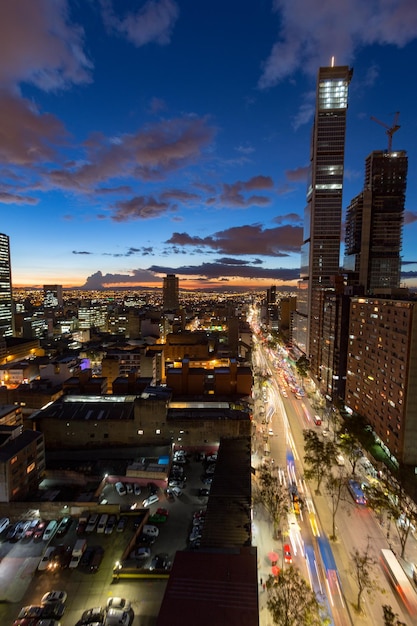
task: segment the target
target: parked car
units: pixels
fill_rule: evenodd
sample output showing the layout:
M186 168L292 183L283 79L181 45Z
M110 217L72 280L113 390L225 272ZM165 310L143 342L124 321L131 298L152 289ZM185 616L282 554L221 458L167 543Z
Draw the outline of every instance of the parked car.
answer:
M27 538L29 539L33 537L35 530L38 525L39 521L39 519L32 519L29 524L26 530L25 534L25 538Z
M110 608L117 609L127 611L129 611L131 607L131 603L130 600L123 598L115 596L114 597L110 597L107 601L107 607L106 605L107 610L112 609Z
M105 528L105 534L111 534L113 531L115 527L116 523L116 516L114 515L110 515Z
M42 538L45 541L49 541L53 536L54 535L58 525L56 520L51 520L46 527L44 532Z
M199 497L206 497L210 495L210 489L206 488L200 488L199 491Z
M9 518L5 517L0 519L0 533L4 532L9 526L10 525L10 521Z
M118 494L118 495L122 496L127 494L126 489L123 483L119 481L115 483L115 488Z
M61 602L63 603L65 602L67 598L67 594L65 591L57 590L53 590L44 594L41 599L41 604L43 605L51 603Z
M153 557L149 567L150 570L159 569L169 569L169 568L171 564L166 553L162 553L158 554Z
M151 557L151 551L150 547L142 546L138 548L134 550L129 554L129 558L139 560L145 560Z
M92 514L89 518L85 531L87 533L92 533L95 529L99 519L99 515L97 514Z
M30 524L30 520L25 520L27 521L19 521L17 525L15 530L14 541L17 541L25 537L26 532Z
M130 612L121 610L121 609L110 608L107 612L104 622L104 626L128 626L130 623Z
M94 607L84 611L78 624L91 624L94 622L98 623L102 623L104 619L105 615L104 610L100 607Z
M119 532L123 532L126 526L127 520L127 518L125 517L120 517L120 518L117 524L116 531Z
M103 557L104 553L104 549L100 546L96 546L94 549L93 555L89 565L90 571L95 572L98 570L101 564Z
M156 495L158 491L158 488L156 484L151 482L150 481L147 485L147 487L149 490L150 495Z
M167 488L167 492L169 492L175 496L177 496L178 497L182 495L182 491L179 487L175 486Z
M148 498L144 499L142 503L143 507L147 508L151 506L153 504L159 501L159 497L155 494L154 495L150 495Z
M156 526L147 524L145 524L142 529L142 533L156 538L159 534L159 530Z
M127 494L133 494L133 487L131 483L129 482L125 484L126 488Z
M47 525L46 521L42 520L40 520L37 526L34 531L33 536L34 540L39 539L42 537Z
M63 536L69 529L72 523L72 517L68 516L62 518L58 525L56 532L57 536Z
M79 567L83 569L87 569L89 566L92 559L94 553L94 549L91 546L86 548L79 562Z
M134 494L137 496L141 494L141 488L139 484L137 483L135 483L134 486Z

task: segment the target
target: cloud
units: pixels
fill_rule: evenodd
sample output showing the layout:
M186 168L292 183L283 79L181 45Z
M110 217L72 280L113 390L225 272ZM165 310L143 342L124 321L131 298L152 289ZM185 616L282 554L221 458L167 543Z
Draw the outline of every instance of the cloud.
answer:
M77 255L89 255L93 254L92 252L84 251L78 251L74 250L73 249L72 254Z
M184 117L165 120L148 126L134 133L121 135L117 141L111 140L99 133L92 134L85 143L85 155L83 160L74 166L49 172L49 183L55 187L86 193L94 189L103 182L114 178L133 177L146 181L163 179L172 172L198 162L213 139L216 131L208 122L206 118Z
M404 225L408 225L413 223L417 221L417 213L407 210L405 211L404 212Z
M270 88L299 70L316 76L317 67L329 64L331 55L334 56L338 65L349 64L357 51L366 46L376 44L383 45L387 44L403 47L417 37L417 5L414 0L337 0L337 2L318 0L274 0L273 9L278 15L280 23L279 39L273 46L269 56L264 63L258 86L262 89Z
M138 285L150 283L154 285L156 280L161 280L152 272L145 269L135 269L129 274L105 274L104 276L100 270L86 278L85 284L80 288L88 290L94 290L101 289L107 286L118 285Z
M148 0L136 13L131 12L122 18L117 17L113 10L113 4L112 0L101 0L102 13L104 24L110 32L115 32L123 36L136 47L140 47L150 43L156 43L160 45L166 45L170 43L173 30L179 15L179 8L176 2L172 0Z
M219 198L219 202L225 206L232 207L246 208L254 205L261 206L265 206L271 203L270 199L264 196L256 195L245 197L242 193L260 189L273 189L273 181L269 176L257 175L246 181L238 181L232 184L223 184L223 191Z
M117 222L122 222L139 219L148 219L160 217L170 211L176 210L168 203L164 202L160 202L151 197L142 197L134 197L127 201L123 201L116 203L111 219Z
M285 175L286 179L291 182L301 182L306 183L309 170L309 165L304 167L299 167L293 170L286 170Z
M264 230L260 224L237 227L233 227L204 238L191 236L187 233L174 233L165 243L177 246L190 246L200 249L211 249L226 255L255 255L277 257L284 257L291 253L299 253L302 240L302 227L286 225Z
M4 192L0 191L0 203L5 204L27 204L34 205L38 204L39 200L35 198L28 196L23 196L19 194Z
M0 86L12 91L16 85L23 82L30 83L45 91L49 91L66 88L73 84L87 83L91 81L92 64L84 52L84 31L80 26L69 22L69 3L65 0L54 1L48 0L15 0L0 3L0 57L3 61L0 65Z
M288 281L292 281L299 278L300 273L298 268L263 268L256 265L248 264L241 266L237 266L233 264L213 263L202 263L204 264L194 266L190 265L173 268L165 266L150 266L149 271L159 274L164 274L175 273L176 275L197 276L204 280L211 279L220 279L226 277L233 278L256 279L263 279Z
M1 126L0 161L12 165L25 165L38 164L42 162L51 161L56 155L55 146L63 142L67 136L66 130L58 119L49 114L40 114L35 105L27 100L5 91L0 91L0 112Z

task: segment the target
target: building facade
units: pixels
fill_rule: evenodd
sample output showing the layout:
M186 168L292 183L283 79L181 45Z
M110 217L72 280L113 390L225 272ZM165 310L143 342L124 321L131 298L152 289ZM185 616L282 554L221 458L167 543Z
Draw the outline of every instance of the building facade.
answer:
M414 386L417 379L417 301L383 299L368 297L358 297L351 300L348 348L345 404L348 409L363 416L371 426L386 451L399 463L412 464L417 465L417 396L414 392Z
M390 152L374 151L366 158L364 190L352 200L347 210L344 267L347 272L349 284L362 287L365 294L377 294L379 290L394 289L400 286L402 235L408 163L408 159L405 151Z
M179 309L179 280L177 276L173 274L168 274L163 280L163 307L164 311L173 311Z
M10 245L9 238L7 235L0 233L0 337L13 336L13 313L12 290L11 268L10 253Z
M346 120L346 115L348 104L348 90L353 71L347 66L338 67L323 67L319 69L316 93L316 110L311 142L310 169L304 220L304 228L301 263L301 279L307 283L307 356L310 361L311 372L315 378L320 378L320 367L322 360L323 329L322 325L323 315L319 308L321 300L317 298L317 291L334 287L334 278L340 271L340 249Z

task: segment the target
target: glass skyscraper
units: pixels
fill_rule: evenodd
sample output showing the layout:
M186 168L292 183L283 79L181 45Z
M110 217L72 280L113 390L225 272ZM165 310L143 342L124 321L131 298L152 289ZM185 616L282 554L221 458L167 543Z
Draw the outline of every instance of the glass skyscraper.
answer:
M13 314L12 293L11 272L10 253L9 236L0 233L0 337L13 336Z
M334 288L335 276L340 272L340 250L346 121L346 115L348 104L348 90L353 71L348 66L320 67L318 74L316 93L316 109L311 141L310 170L304 219L304 228L300 278L307 283L307 337L305 342L312 373L320 379L321 351L323 344L323 312L319 309L322 301L317 292Z

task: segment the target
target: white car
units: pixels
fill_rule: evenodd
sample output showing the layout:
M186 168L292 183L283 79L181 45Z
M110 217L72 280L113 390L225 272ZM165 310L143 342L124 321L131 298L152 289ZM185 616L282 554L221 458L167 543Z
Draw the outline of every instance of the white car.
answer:
M118 495L123 496L121 495L126 495L126 489L123 483L119 481L115 483L115 488L118 494Z
M173 487L171 487L166 491L178 497L182 495L182 491L179 487L175 486Z
M159 501L159 497L155 494L156 495L151 495L142 502L143 507L148 508L146 507L150 507L153 504Z
M143 527L142 532L144 534L153 537L158 537L159 534L159 530L156 526L152 525L146 525L146 523Z
M55 552L55 547L53 546L49 546L46 550L41 559L38 566L38 570L43 571L41 570L46 570L54 552Z
M131 607L131 601L124 598L118 597L114 596L116 597L110 597L107 601L107 610L112 609L117 609L125 611L129 611Z
M66 601L67 597L67 593L64 591L57 590L53 590L43 595L41 602L42 605L54 603L59 602L63 603Z
M114 608L110 608L107 612L107 614L104 622L104 626L128 626L130 623L130 612L119 609Z

